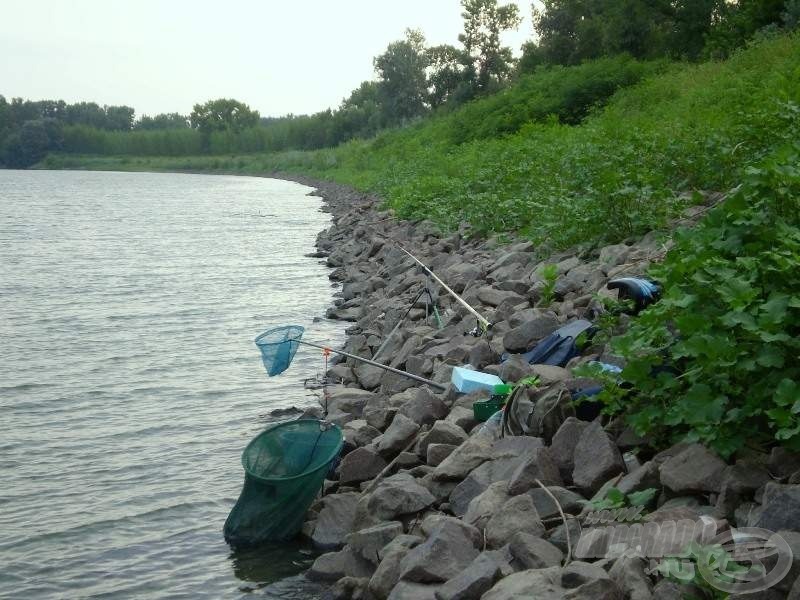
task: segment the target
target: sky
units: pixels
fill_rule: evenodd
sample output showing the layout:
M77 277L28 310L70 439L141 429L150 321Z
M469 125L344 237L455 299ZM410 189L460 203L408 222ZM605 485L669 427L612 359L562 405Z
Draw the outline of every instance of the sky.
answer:
M422 29L429 44L455 43L462 28L460 0L189 0L0 0L0 93L7 98L54 99L134 106L137 115L176 112L188 114L196 103L219 97L237 98L266 116L311 113L335 107L363 81L374 78L372 58L383 52L388 44L403 37L406 27ZM529 2L518 2L524 20L518 31L505 34L503 42L517 53L522 43L533 36Z

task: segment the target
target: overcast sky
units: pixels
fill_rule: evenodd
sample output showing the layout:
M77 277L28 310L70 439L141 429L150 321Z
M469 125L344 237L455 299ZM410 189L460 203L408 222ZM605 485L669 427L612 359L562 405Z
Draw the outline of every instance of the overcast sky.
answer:
M0 93L8 98L89 100L104 104L126 104L134 107L138 115L165 112L190 113L193 104L217 97L232 97L245 102L265 116L308 113L335 107L363 80L373 78L372 58L383 51L390 42L402 38L405 27L421 28L430 44L456 43L461 24L459 0L135 0L0 0ZM505 36L505 42L517 52L521 43L532 37L529 2L518 2L525 20L518 30Z

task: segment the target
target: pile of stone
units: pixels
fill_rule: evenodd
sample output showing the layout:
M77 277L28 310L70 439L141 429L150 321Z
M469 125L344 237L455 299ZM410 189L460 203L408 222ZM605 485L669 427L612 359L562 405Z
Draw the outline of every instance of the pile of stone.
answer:
M333 598L444 600L539 598L662 600L707 596L699 580L681 583L661 577L647 558L613 555L610 524L586 534L591 501L602 500L612 486L626 495L653 488L658 493L638 523L702 522L722 533L732 527L759 527L780 533L795 553L790 572L771 588L750 598L800 598L800 456L783 451L742 456L730 465L699 444L683 444L658 452L617 422L581 420L570 413L568 398L536 436L500 437L474 420L472 404L487 394L460 394L450 385L443 393L378 368L348 360L331 367L326 396L327 418L344 428L345 452L334 479L325 483L324 494L309 512L303 531L321 552L306 576L331 583ZM554 387L576 389L588 383L572 377L572 367L587 360L620 363L606 346L593 347L565 367L529 365L517 356L570 320L593 317L610 277L641 274L665 246L656 233L591 253L565 253L544 257L528 242L468 241L461 231L442 238L431 224L399 222L375 208L375 199L329 184L320 185L334 224L318 238L318 255L333 269L330 276L341 292L328 317L351 322L344 350L371 359L429 279L399 250L395 240L413 252L494 324L484 336L471 336L476 321L432 284L444 323L440 330L420 300L378 357L390 365L447 385L453 366L468 365L511 382L536 374L541 384L528 392L533 407L538 395ZM551 303L542 303L542 266L555 263L559 272ZM315 407L305 414L321 415Z

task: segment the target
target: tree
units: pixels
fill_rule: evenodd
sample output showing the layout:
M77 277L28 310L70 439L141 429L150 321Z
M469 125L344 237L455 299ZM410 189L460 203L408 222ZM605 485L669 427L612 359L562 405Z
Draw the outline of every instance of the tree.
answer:
M130 130L133 126L135 112L133 108L126 106L104 106L104 111L106 116L106 120L104 128L109 130L126 131Z
M492 90L512 73L513 57L510 49L501 45L500 36L503 31L516 28L521 21L517 4L498 5L497 0L462 0L464 32L459 35L459 40L463 45L467 78L472 84L477 93L484 93Z
M465 62L464 53L452 45L446 44L432 47L427 50L428 60L428 97L431 107L438 107L459 96L459 88L465 85Z
M10 167L25 168L33 165L40 161L46 154L50 143L45 125L42 120L31 120L24 123L18 132L13 133L6 139L3 162Z
M374 59L374 66L379 78L377 88L378 97L387 123L392 124L400 123L423 114L426 110L427 90L426 68L429 64L425 48L425 39L421 31L407 29L405 39L391 43L384 53Z
M151 117L145 114L134 124L133 128L139 130L156 130L179 129L190 127L189 118L178 113L162 113Z
M208 101L203 104L195 104L189 118L192 127L208 134L214 131L222 131L227 130L235 132L239 132L244 129L256 126L259 122L259 112L250 109L248 105L233 99L218 99Z

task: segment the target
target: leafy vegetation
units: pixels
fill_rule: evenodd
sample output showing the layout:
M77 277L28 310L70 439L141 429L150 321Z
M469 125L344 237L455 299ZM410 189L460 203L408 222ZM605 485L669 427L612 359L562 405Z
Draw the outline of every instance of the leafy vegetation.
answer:
M614 509L618 509L626 507L647 507L656 497L659 491L655 488L650 488L625 494L617 488L610 487L603 498L588 503L589 507L594 511Z
M610 413L623 413L638 433L667 442L682 439L701 441L726 456L747 445L759 447L777 443L800 450L800 248L800 144L795 143L774 153L748 170L746 182L697 227L677 234L676 244L662 264L653 268L651 275L663 283L664 297L641 314L624 336L615 340L616 349L628 360L621 377L632 384L632 391L609 385L602 397ZM791 118L789 134L796 138L800 131L799 121ZM800 106L790 102L784 109L796 115Z

